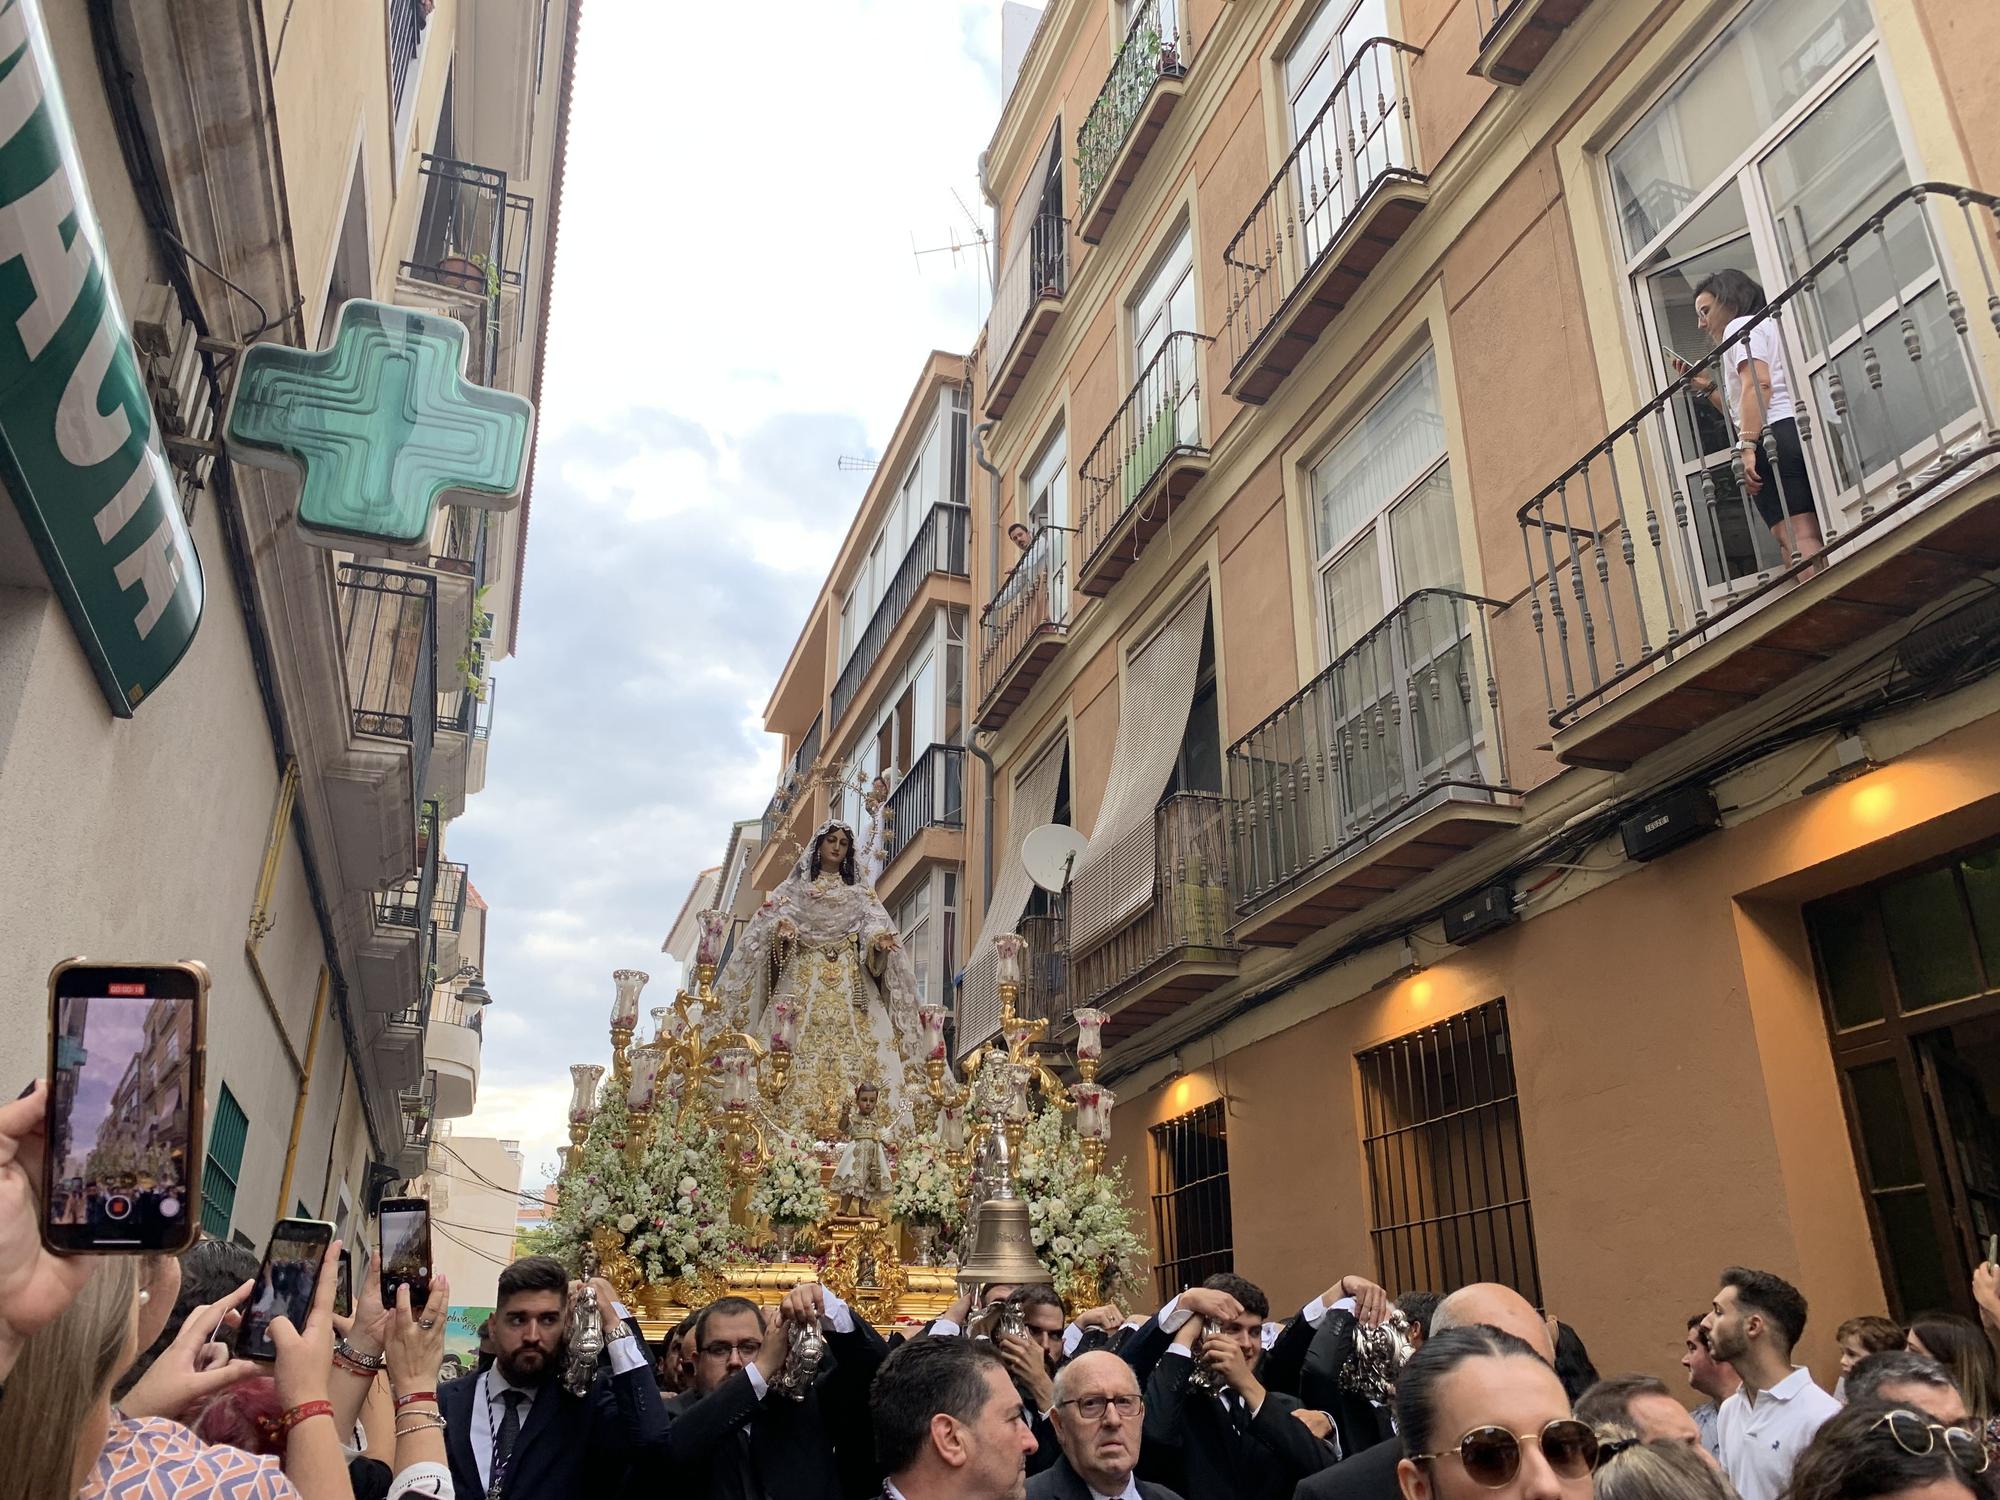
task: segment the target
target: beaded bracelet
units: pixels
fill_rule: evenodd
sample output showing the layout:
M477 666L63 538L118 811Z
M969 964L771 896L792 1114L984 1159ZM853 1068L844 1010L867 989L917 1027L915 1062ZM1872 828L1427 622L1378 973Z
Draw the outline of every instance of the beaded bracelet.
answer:
M394 1397L394 1407L399 1411L408 1406L421 1402L436 1402L436 1390L421 1390Z
M330 1419L333 1415L333 1407L330 1401L322 1399L302 1403L285 1411L279 1423L282 1432L288 1432L302 1422L315 1417L324 1416Z
M386 1353L371 1355L364 1354L354 1348L348 1340L343 1337L335 1347L335 1356L359 1368L372 1372L379 1372L386 1369L387 1363Z
M440 1417L412 1419L412 1425L406 1426L398 1425L394 1432L398 1439L413 1436L426 1431L443 1431L446 1427L445 1421Z

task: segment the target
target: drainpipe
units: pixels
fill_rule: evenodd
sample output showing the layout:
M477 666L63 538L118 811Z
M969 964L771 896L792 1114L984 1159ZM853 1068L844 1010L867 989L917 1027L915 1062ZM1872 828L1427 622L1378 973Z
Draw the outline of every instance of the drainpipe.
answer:
M1001 474L986 455L984 436L996 423L996 419L987 419L972 428L974 461L990 476L989 539L987 550L987 599L993 599L998 589L998 545L1000 537L998 514L1001 497ZM982 828L982 919L989 907L994 868L994 821L996 774L994 762L989 752L977 743L977 729L967 735L967 747L985 768Z

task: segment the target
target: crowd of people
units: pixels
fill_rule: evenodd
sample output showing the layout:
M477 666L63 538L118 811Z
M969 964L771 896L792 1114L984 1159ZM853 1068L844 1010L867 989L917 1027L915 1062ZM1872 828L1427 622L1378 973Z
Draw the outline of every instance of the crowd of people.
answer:
M435 1277L424 1305L382 1303L378 1267L364 1260L351 1319L332 1312L338 1244L330 1248L304 1325L273 1322L274 1362L236 1358L229 1339L258 1268L248 1250L205 1240L182 1256L50 1256L34 1231L44 1090L0 1112L0 1500L159 1496L182 1500L376 1500L419 1495L468 1500L681 1500L1733 1500L1987 1500L2000 1433L1993 1342L2000 1329L2000 1268L1980 1266L1971 1287L1985 1325L1944 1313L1901 1326L1873 1315L1840 1324L1841 1379L1830 1393L1792 1359L1808 1314L1798 1289L1766 1270L1724 1268L1707 1310L1687 1319L1683 1367L1696 1407L1653 1374L1598 1375L1578 1333L1501 1284L1390 1292L1351 1274L1280 1322L1258 1285L1228 1272L1181 1291L1143 1319L1109 1305L1070 1312L1047 1286L985 1286L924 1327L882 1333L828 1288L808 1281L770 1308L726 1296L693 1313L654 1346L603 1280L588 1283L603 1314L604 1348L578 1380L563 1380L579 1286L554 1259L527 1256L504 1269L474 1368L448 1380L443 1344L449 1284Z

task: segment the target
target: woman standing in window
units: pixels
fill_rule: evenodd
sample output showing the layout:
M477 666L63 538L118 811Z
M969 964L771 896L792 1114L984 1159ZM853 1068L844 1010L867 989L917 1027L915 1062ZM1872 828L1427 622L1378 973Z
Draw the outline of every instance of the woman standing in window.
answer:
M1697 374L1690 383L1733 422L1743 460L1745 489L1778 543L1782 563L1816 556L1824 546L1813 501L1811 482L1799 434L1791 379L1775 320L1764 319L1722 356L1725 395L1707 374ZM1707 276L1695 287L1695 313L1702 328L1719 347L1745 328L1767 305L1762 287L1741 270L1725 268ZM1691 368L1676 357L1675 366L1685 375Z

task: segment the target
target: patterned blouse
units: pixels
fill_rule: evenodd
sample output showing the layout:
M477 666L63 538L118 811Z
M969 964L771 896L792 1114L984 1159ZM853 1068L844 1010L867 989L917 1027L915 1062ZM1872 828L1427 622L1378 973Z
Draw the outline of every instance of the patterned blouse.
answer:
M116 1418L96 1467L77 1495L80 1500L152 1500L162 1496L177 1500L302 1500L297 1489L282 1472L278 1458L254 1455L228 1446L205 1444L183 1425L161 1418L136 1419Z

